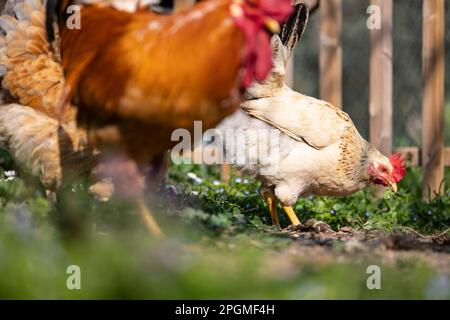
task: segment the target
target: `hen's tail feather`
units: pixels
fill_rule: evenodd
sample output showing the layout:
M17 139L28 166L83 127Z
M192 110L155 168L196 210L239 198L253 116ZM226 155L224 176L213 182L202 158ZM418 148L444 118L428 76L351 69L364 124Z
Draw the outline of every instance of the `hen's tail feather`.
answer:
M44 0L8 0L0 18L0 72L3 77L2 92L10 95L17 104L1 104L0 109L0 147L7 148L21 169L38 178L47 190L58 190L61 185L82 173L88 174L97 162L97 155L88 145L86 131L75 127L75 108L67 108L67 116L59 122L60 114L59 104L64 87L63 71L58 59L53 53L46 34Z
M88 172L96 163L96 159L87 145L87 137L85 132L69 125L61 125L55 120L31 108L16 104L8 104L0 107L0 146L8 149L20 168L29 174L39 178L44 187L48 190L58 190L64 182L81 173Z
M23 105L31 107L53 118L61 116L58 104L64 85L63 70L47 39L45 20L45 10L43 0L8 0L5 9L0 17L0 75L3 76L2 88L8 90L11 96ZM72 119L74 115L69 115L64 119Z
M85 0L77 0L79 1L71 0L47 0L45 6L45 28L48 40L50 44L52 44L58 41L58 37L59 29L62 23L67 17L67 9L72 3L77 4L82 4Z
M49 42L52 43L55 41L55 32L54 25L55 21L59 26L59 15L61 4L62 3L58 0L47 0L45 14L46 12L46 31ZM56 22L55 20L56 17Z
M284 24L283 23L282 29L279 35L283 44L288 50L291 55L296 45L303 35L304 32L309 19L309 14L310 10L308 4L304 3L300 3L295 6L294 12Z

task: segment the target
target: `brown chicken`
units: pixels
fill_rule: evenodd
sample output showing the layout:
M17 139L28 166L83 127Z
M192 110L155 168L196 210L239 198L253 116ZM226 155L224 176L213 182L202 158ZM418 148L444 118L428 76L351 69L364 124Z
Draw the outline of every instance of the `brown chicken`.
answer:
M106 157L102 175L115 178L115 183L123 188L117 192L136 198L149 228L156 234L160 231L152 217L146 214L142 199L142 186L140 174L150 160L158 167L150 171L157 175L163 172L161 156L169 146L170 129L190 125L189 119L206 120L206 127L212 126L238 105L240 95L253 79L261 79L269 72L271 63L266 53L268 36L265 26L276 28L277 24L271 17L281 20L290 9L287 1L279 14L270 1L259 3L236 1L211 1L171 19L144 12L134 15L106 7L104 3L120 8L121 1L84 1L97 4L82 9L83 29L75 33L64 28L60 39L58 27L51 35L57 40L52 52L45 35L45 12L41 0L9 0L0 21L3 34L0 38L0 67L3 78L2 87L15 103L0 107L0 143L9 149L21 167L40 179L47 190L57 190L72 172L74 176L91 170L97 163L98 152L93 145L109 150L113 147L115 157ZM206 43L213 46L210 55L204 53L200 41L192 47L185 39L183 29L209 39ZM145 51L141 50L139 40L149 30L163 49L153 49L149 40ZM78 127L76 121L77 110L70 102L73 95L83 108L79 117L86 126ZM197 59L195 67L185 68L182 51L185 47L190 52L192 61ZM146 74L144 66L155 58L166 63L154 65ZM99 196L105 193L105 187L95 185L93 191ZM104 46L106 39L116 39L108 42L129 44L123 46ZM95 23L104 21L104 16L109 19L104 28L97 28ZM128 161L129 155L138 162L140 171ZM213 73L217 80L213 82L206 78L206 71ZM220 28L203 27L205 21L211 24L213 20ZM108 28L111 21L122 25L118 28ZM63 54L63 66L60 61L60 48ZM166 31L177 36L167 37ZM129 187L137 182L137 189ZM227 67L230 60L234 69ZM62 65L68 81L64 77Z
M291 11L290 1L246 1L214 0L201 2L194 9L169 16L162 16L147 12L128 14L109 7L85 6L81 8L82 29L68 30L64 19L60 19L61 31L61 49L62 63L66 79L65 102L69 102L75 97L79 110L79 119L89 127L90 138L98 145L119 146L142 165L171 147L170 135L176 128L192 128L194 120L203 120L204 128L210 128L239 106L241 94L254 78L263 79L270 70L270 35L264 30L266 25L277 27L272 17L282 19ZM64 11L71 1L63 1L60 10Z
M2 99L0 109L0 146L8 149L18 165L18 169L23 173L39 179L51 200L56 201L56 192L69 183L83 175L91 175L91 170L97 163L98 153L88 145L86 131L76 127L76 109L69 107L61 120L58 105L61 99L64 82L63 71L58 58L53 53L46 37L45 18L45 9L41 0L8 0L0 18L0 74L2 78ZM102 182L91 186L92 194L101 199L106 199L112 194L112 183Z
M101 200L108 200L115 188L109 181L100 181L90 170L96 166L99 152L94 150L87 144L87 133L85 129L76 127L76 108L68 107L61 120L59 106L65 81L58 53L54 54L47 40L45 21L45 8L42 0L8 0L2 6L2 14L0 18L0 76L2 76L2 95L0 99L0 146L9 150L16 162L21 173L38 179L47 192L49 200L56 201L56 192L83 174L88 176L94 184L89 188L92 194ZM133 12L156 1L154 0L83 0L90 3L109 5L120 10Z
M140 178L143 171L151 162L154 172L161 172L162 156L172 145L170 137L174 130L180 128L193 129L194 120L202 120L204 129L213 127L223 118L238 108L245 89L255 80L263 80L271 70L270 30L277 31L279 21L285 20L291 11L290 0L218 0L202 1L192 9L165 16L143 11L132 14L104 6L89 5L81 6L81 29L69 29L66 22L69 16L64 13L72 1L51 1L47 2L47 26L54 26L52 13L56 12L60 34L55 43L60 43L61 59L66 81L61 102L62 119L71 108L68 104L72 101L78 106L78 124L87 129L90 144L99 148L104 152L106 160L101 173L112 178L118 194L138 202L141 212L145 211L143 203L143 183ZM151 216L147 214L147 224L154 234L160 233L159 229ZM50 38L53 33L50 27Z

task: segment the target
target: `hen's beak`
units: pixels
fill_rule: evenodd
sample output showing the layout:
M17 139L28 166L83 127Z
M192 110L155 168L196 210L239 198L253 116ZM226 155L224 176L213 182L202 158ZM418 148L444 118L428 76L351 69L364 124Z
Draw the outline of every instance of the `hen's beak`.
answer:
M279 33L280 29L280 24L275 20L271 18L267 18L265 22L265 27L270 31L273 33Z
M397 193L398 189L398 187L396 183L394 182L390 182L390 187L394 193Z

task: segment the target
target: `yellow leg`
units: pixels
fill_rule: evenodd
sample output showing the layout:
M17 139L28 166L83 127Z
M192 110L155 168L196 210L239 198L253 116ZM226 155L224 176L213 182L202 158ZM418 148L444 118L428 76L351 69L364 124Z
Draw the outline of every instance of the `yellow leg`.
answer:
M152 236L159 237L164 237L164 233L163 233L155 219L151 213L147 208L144 202L141 198L139 201L138 199L138 210L141 217L142 218L147 229Z
M277 227L278 229L282 229L281 228L279 221L278 214L276 207L276 200L269 192L265 192L267 193L264 193L264 198L268 206L268 207L271 217L273 225Z
M283 206L283 210L285 211L289 218L291 222L294 226L300 225L301 224L292 207L289 207Z

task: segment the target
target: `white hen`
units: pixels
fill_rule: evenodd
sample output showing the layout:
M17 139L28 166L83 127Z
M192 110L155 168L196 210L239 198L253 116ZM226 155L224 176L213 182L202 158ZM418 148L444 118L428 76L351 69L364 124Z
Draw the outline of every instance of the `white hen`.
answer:
M272 40L274 66L271 77L264 83L255 84L248 92L248 99L242 106L242 110L226 121L219 127L225 140L225 155L237 168L253 175L262 182L261 194L268 204L273 224L280 227L275 205L277 200L281 202L284 210L294 225L301 224L292 208L299 198L311 195L346 196L366 187L371 183L391 187L395 192L397 188L396 183L402 179L405 171L402 161L397 154L387 158L361 137L348 114L329 103L295 92L285 84L286 65L306 23L308 10L306 6L298 8L297 20L286 26L281 36L275 35ZM263 134L274 130L279 133L279 138L268 143L268 134ZM240 132L242 140L236 148L236 135ZM245 163L236 163L236 159L246 159ZM234 130L234 136L230 136L229 128ZM257 147L258 151L251 153Z

